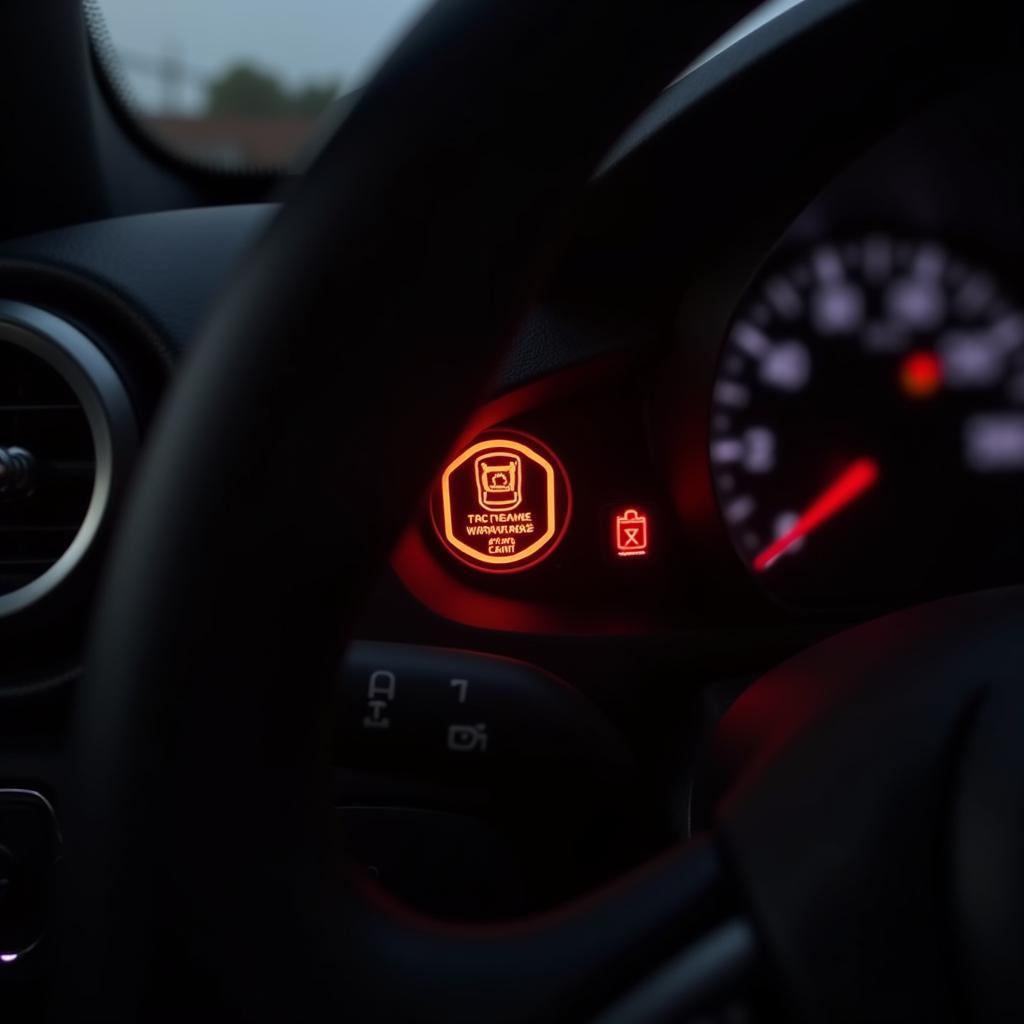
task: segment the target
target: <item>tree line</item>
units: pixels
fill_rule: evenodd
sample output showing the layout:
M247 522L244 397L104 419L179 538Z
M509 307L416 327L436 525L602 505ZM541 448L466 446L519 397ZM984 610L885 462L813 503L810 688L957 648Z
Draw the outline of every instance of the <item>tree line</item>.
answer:
M340 79L311 80L291 88L272 72L251 62L242 61L231 65L210 80L206 89L205 117L257 117L296 116L315 117L324 111L341 93L342 83Z

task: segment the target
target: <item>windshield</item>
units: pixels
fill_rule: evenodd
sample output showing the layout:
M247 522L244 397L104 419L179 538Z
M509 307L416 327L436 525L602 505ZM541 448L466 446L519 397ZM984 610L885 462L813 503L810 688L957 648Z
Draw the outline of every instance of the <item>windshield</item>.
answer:
M292 162L316 127L317 121L338 99L358 88L430 0L97 0L83 0L101 64L120 99L155 138L181 156L220 168L280 170ZM770 0L728 33L697 64L800 1Z
M314 128L317 120L338 97L358 87L419 11L427 6L427 0L172 0L87 0L86 8L105 70L113 77L122 99L160 140L182 154L216 166L278 168L290 163Z

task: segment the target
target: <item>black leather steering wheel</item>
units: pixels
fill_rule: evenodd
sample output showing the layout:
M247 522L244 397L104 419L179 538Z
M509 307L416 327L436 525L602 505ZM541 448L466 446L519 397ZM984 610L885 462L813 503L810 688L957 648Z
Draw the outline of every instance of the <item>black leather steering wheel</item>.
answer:
M152 438L105 589L77 721L58 1016L78 1020L147 1020L195 1015L175 978L188 969L190 1002L203 978L222 1018L483 1021L680 1019L751 983L758 945L722 858L725 849L752 906L771 911L770 960L799 990L804 1014L852 1020L834 994L873 980L857 973L852 943L871 934L848 930L826 984L806 969L817 938L783 897L794 897L793 857L816 836L811 821L786 821L786 843L763 841L803 798L799 780L812 755L795 753L725 819L719 841L699 840L557 914L490 928L455 927L416 916L340 866L329 819L328 778L331 686L354 611L475 400L556 247L591 172L624 127L672 76L753 3L719 0L441 0L374 78L241 268L192 353ZM824 714L821 681L835 671L827 645L760 687ZM941 631L943 636L1006 644L1023 599L998 595L998 638L981 637L992 617ZM927 735L961 734L959 707L978 705L961 672L948 685L952 710ZM910 659L900 643L873 635L853 648ZM824 871L807 890L822 900L836 881ZM865 715L878 724L888 704L876 698ZM749 700L734 715L738 737L751 712ZM869 669L852 658L847 675L861 680ZM754 696L754 718L774 713Z

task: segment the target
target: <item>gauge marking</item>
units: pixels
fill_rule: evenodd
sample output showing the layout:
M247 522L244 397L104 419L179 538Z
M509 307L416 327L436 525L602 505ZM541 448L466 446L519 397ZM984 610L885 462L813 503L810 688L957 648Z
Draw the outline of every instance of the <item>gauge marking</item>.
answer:
M1019 472L1024 470L1024 413L1008 411L976 414L965 421L963 432L964 458L968 465L977 473L996 473Z
M732 334L732 340L733 344L752 359L759 360L769 351L771 344L766 335L755 326L745 321L739 321L734 327Z
M773 535L775 539L781 538L796 526L800 518L799 513L793 510L786 510L778 514L773 521ZM794 554L803 548L805 541L803 537L792 542L781 557Z
M811 360L809 352L804 345L797 341L785 341L773 346L761 361L758 373L759 380L764 384L788 392L798 392L807 385L811 372Z
M748 388L734 381L724 379L719 381L715 388L714 397L716 401L722 405L740 409L747 406L750 396Z
M743 455L741 461L743 468L749 473L755 475L762 475L770 472L775 468L776 454L776 440L774 432L769 428L761 426L754 426L745 431L743 435Z
M841 281L845 276L845 271L842 262L836 249L830 246L821 246L813 253L812 260L817 279L824 284L832 284Z
M1006 357L999 347L991 344L990 335L981 331L960 330L947 332L940 338L937 346L949 387L956 389L968 389L989 388L996 385L1006 374Z
M862 290L855 285L838 281L821 285L813 294L811 320L815 329L822 335L838 335L855 333L862 327L865 317L865 298Z
M742 522L750 517L756 509L756 504L753 498L748 495L743 495L735 498L725 507L724 513L727 521L734 525Z
M722 438L712 442L710 455L712 463L721 464L729 464L739 462L743 457L746 448L741 440L734 438Z
M926 331L936 330L947 318L946 301L940 283L930 278L921 278L912 276L895 280L886 293L886 307L893 321L907 330Z

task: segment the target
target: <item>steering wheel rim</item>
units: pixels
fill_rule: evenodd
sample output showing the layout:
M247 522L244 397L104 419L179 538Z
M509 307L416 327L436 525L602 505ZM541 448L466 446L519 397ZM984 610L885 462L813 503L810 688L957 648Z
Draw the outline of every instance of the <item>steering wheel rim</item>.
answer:
M1008 841L1001 857L979 861L1010 880L1000 891L1021 892L1015 870L1024 839L978 802L1013 763L1024 707L1017 669L976 679L976 661L956 659L966 643L1000 666L1020 664L1022 588L916 609L830 640L761 680L727 717L723 732L765 740L728 773L749 780L761 760L772 762L746 798L728 804L714 840L700 839L559 912L498 927L456 927L413 914L339 865L326 814L330 686L358 598L389 550L483 383L535 284L593 167L646 99L750 4L661 0L520 0L513 6L446 0L432 10L374 80L242 267L190 357L148 450L96 619L89 671L76 722L57 1018L81 1020L181 1019L204 980L210 1002L245 1020L312 1019L344 1012L360 1020L563 1020L600 1015L601 1022L675 1019L748 982L759 961L754 929L737 911L736 876L798 1015L806 1019L892 1019L891 993L864 980L892 979L889 949L872 965L871 938L884 935L891 919L875 910L869 886L828 904L830 878L792 872L813 832L804 809L841 819L852 857L867 849L879 870L852 877L907 892L927 923L935 889L897 876L943 821L942 779L956 778L954 802ZM955 831L953 887L966 934L969 1000L982 1020L1014 998L1024 1007L1017 961L998 962L989 952L1024 947L1024 929L984 910L976 889L978 851L962 828ZM906 819L900 857L885 858L871 814L844 816L822 778L865 762L864 741L921 741L884 765L860 796L876 794L887 821ZM784 720L752 730L744 711L778 715L794 708L830 711L831 728L813 736ZM898 1019L912 1019L936 959L923 955L902 981ZM951 1019L941 989L933 993L928 1019ZM817 942L822 920L844 940L829 948ZM928 806L903 815L899 800L924 794ZM174 976L185 968L192 981L179 1001ZM404 344L405 372L395 373L395 343ZM851 977L873 998L849 999ZM855 714L831 714L852 693ZM930 638L928 661L914 643ZM622 65L624 51L646 59Z
M132 1020L172 1003L161 966L187 959L217 965L220 996L249 1019L315 1016L354 1007L379 1019L558 1019L593 1011L645 966L725 913L715 850L701 842L560 914L499 930L455 929L413 917L335 867L324 812L330 684L353 611L465 417L507 339L593 169L626 125L676 72L754 3L662 0L519 0L514 6L445 0L431 10L374 78L241 268L188 359L149 446L101 599L76 726L65 931L57 988L63 1015L77 1019ZM404 373L395 374L395 344L403 345ZM324 453L314 441L348 438Z

